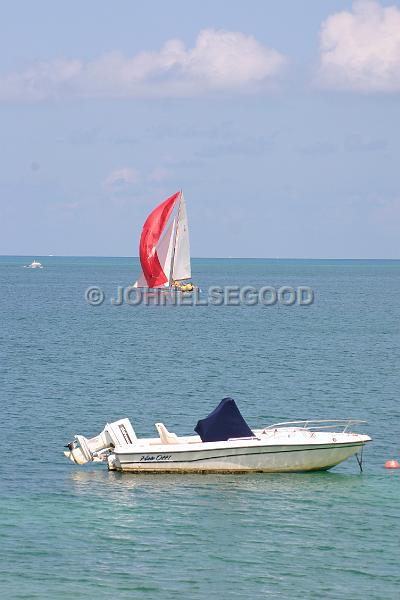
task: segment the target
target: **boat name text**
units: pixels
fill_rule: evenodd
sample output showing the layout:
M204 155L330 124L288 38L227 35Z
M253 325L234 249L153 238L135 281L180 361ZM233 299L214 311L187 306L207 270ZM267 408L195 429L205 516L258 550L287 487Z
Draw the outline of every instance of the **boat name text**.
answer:
M145 461L166 461L171 460L171 455L150 455L152 456L146 455L142 455L140 459L140 462Z

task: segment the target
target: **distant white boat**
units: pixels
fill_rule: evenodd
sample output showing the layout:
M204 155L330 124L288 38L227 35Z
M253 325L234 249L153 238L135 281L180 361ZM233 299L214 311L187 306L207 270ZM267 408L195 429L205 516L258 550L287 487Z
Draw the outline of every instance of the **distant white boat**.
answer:
M35 269L39 269L43 268L43 266L40 262L35 259L28 265L24 265L28 268Z
M356 454L361 469L362 464L358 454L371 439L368 435L354 433L350 428L365 422L356 420L326 421L300 421L275 424L251 430L240 413L233 399L225 398L211 414L197 423L194 431L199 435L179 436L169 431L162 423L156 423L158 438L138 438L128 418L108 424L98 436L89 439L81 435L76 435L74 440L67 445L66 457L76 464L84 464L88 462L104 462L110 470L139 473L186 473L301 472L327 470Z

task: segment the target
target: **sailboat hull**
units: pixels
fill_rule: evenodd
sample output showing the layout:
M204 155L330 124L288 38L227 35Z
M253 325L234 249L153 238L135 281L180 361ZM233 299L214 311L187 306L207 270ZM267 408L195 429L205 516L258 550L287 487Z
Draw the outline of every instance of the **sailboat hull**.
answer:
M157 302L161 302L164 300L172 303L177 302L179 298L186 297L190 297L198 293L199 288L194 286L194 290L182 290L178 288L174 287L157 288L153 289L149 288L138 288L144 299Z

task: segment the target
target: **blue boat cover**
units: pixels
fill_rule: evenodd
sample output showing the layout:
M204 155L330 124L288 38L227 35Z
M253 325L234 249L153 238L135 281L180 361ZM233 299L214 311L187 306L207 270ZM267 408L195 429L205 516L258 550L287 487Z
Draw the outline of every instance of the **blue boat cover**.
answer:
M209 414L206 418L199 420L194 430L200 437L203 442L225 441L231 438L254 437L254 433L251 430L242 416L235 402L232 398L224 398L214 411Z

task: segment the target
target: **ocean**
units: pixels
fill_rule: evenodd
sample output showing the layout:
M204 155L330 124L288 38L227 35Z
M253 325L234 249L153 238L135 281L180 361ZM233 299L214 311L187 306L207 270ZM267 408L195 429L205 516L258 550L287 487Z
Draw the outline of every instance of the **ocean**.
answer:
M400 536L400 470L383 469L387 458L400 458L399 417L400 317L400 261L366 260L193 259L193 280L202 287L233 285L311 287L315 296L313 305L233 306L113 306L110 301L119 286L131 285L138 270L138 259L35 257L45 265L42 270L23 269L34 257L1 257L1 433L2 449L0 488L0 595L2 599L139 599L212 598L399 599L400 579L398 552ZM113 473L96 464L79 467L64 459L63 446L77 433L93 436L108 422L129 416L139 436L155 436L154 422L161 421L178 434L190 434L198 419L204 417L226 396L234 397L250 426L262 426L280 421L310 418L355 418L369 421L358 430L374 438L364 451L364 470L362 475L354 458L328 472L303 474L193 475L138 475ZM85 289L98 285L105 293L104 304L92 307L85 300Z

